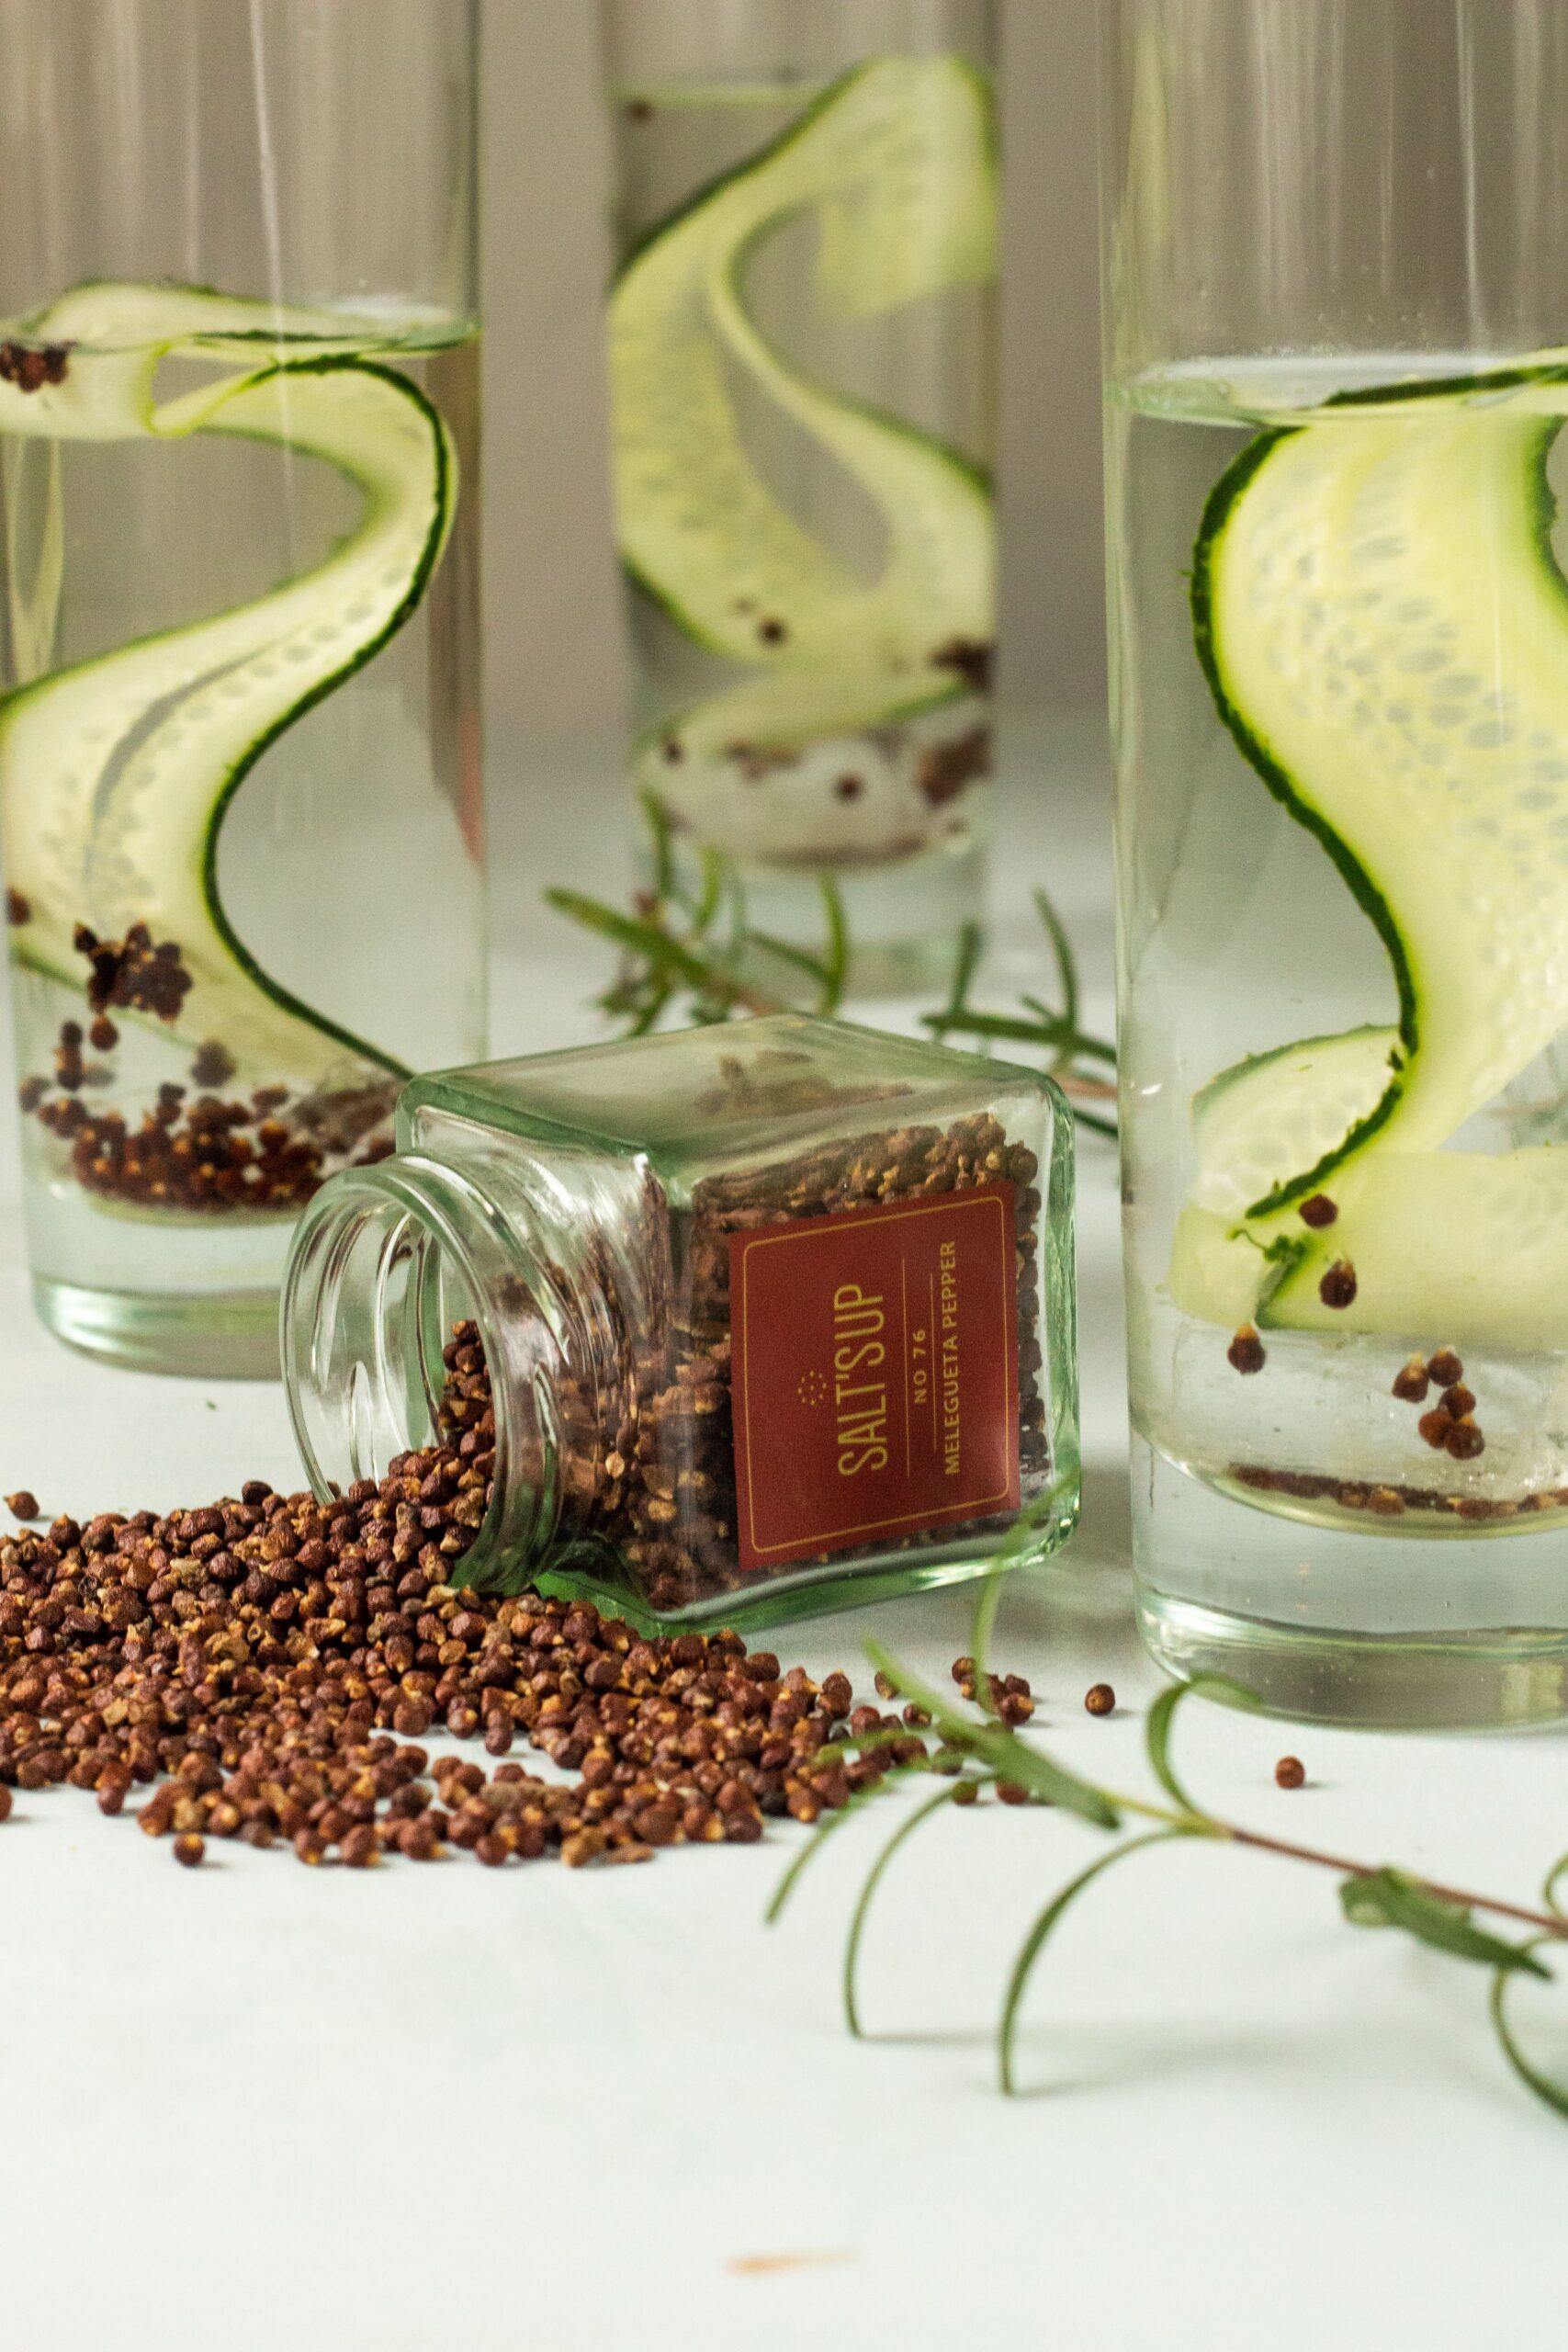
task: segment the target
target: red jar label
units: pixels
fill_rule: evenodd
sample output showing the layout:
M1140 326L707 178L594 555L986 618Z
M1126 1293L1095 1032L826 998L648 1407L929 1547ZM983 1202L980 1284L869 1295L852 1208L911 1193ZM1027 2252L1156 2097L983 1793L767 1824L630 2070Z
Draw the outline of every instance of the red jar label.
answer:
M733 1401L740 1566L753 1572L886 1540L911 1539L925 1529L1018 1510L1020 1496L1014 1189L1000 1185L795 1221L730 1237Z

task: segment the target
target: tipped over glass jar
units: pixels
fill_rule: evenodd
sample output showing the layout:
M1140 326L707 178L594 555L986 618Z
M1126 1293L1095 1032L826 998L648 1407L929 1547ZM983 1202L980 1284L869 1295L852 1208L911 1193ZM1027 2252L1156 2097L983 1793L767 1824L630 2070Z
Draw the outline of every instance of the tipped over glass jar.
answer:
M401 1094L395 1156L333 1179L302 1219L285 1285L283 1364L298 1438L318 1495L389 1475L405 1453L441 1443L442 1501L466 1494L479 1533L464 1564L468 1585L584 1590L646 1625L785 1617L980 1574L1022 1516L1009 1564L1043 1560L1072 1532L1078 1502L1071 1114L1054 1082L1035 1071L840 1023L785 1016L421 1078ZM386 1528L387 1570L419 1556L427 1497L413 1477Z

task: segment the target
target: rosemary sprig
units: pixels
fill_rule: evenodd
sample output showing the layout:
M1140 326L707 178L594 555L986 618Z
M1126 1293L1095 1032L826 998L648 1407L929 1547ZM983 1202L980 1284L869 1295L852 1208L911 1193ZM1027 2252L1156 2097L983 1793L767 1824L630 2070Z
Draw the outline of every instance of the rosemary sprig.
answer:
M1116 1046L1083 1030L1079 1021L1080 989L1075 956L1062 919L1043 889L1033 892L1034 904L1055 961L1061 1004L1054 1008L1032 994L1022 997L1022 1013L1000 1013L977 1008L971 995L983 956L984 936L978 925L967 925L961 940L949 1001L940 1012L923 1016L923 1023L939 1040L956 1035L984 1045L1022 1046L1045 1054L1049 1069L1073 1098L1078 1124L1112 1137L1117 1131L1113 1115L1084 1107L1086 1102L1114 1103L1115 1089L1106 1073L1116 1069Z
M682 880L670 820L650 795L642 803L653 849L653 877L630 913L579 891L547 889L547 904L618 948L621 959L610 985L595 1001L600 1010L625 1024L623 1035L646 1035L668 1015L692 1025L713 1025L740 1015L779 1012L797 1003L801 978L811 984L814 1011L829 1016L841 1005L848 973L850 944L840 892L831 875L819 880L824 937L820 954L812 954L772 935L750 922L742 878L733 862L711 848L702 851L695 888ZM780 967L778 985L769 985L769 967Z
M1542 2073L1524 2053L1506 2008L1512 1972L1498 1969L1494 1977L1490 1995L1490 2013L1494 2029L1506 2060L1526 2087L1555 2113L1568 2120L1568 2089ZM1568 1925L1568 1914L1562 1900L1563 1884L1568 1876L1568 1854L1564 1854L1545 1876L1541 1898L1548 1913ZM1532 1951L1551 1939L1544 1935L1530 1947Z
M544 894L550 907L617 949L617 969L595 1004L629 1036L645 1035L667 1021L703 1026L798 1007L804 979L812 1010L828 1016L842 1005L853 948L840 890L830 874L819 879L823 932L819 950L809 952L761 928L751 919L743 879L734 862L711 848L701 853L695 882L683 881L671 821L653 796L642 796L651 848L652 880L629 911L581 892L553 888ZM1043 890L1034 901L1055 965L1059 1008L1026 994L1017 1014L977 1009L971 998L987 947L983 926L967 922L961 931L948 997L942 1011L922 1016L922 1023L939 1040L953 1035L983 1046L1024 1046L1045 1055L1048 1069L1072 1100L1080 1125L1113 1137L1115 1046L1080 1028L1077 967L1065 926Z
M1000 1783L1039 1804L1072 1812L1106 1833L1122 1833L1130 1818L1153 1824L1102 1853L1051 1896L1035 1917L1009 1973L996 2038L1002 2091L1016 2090L1015 2040L1023 1997L1036 1965L1067 1910L1114 1865L1155 1848L1194 1838L1328 1871L1338 1878L1342 1912L1350 1925L1392 1929L1452 1959L1491 1971L1490 2017L1502 2052L1519 2081L1553 2111L1568 2119L1568 2092L1526 2057L1507 2010L1508 1993L1518 1975L1551 1980L1540 1951L1568 1942L1568 1854L1548 1874L1540 1908L1459 1888L1388 1865L1359 1861L1232 1823L1198 1804L1177 1771L1170 1750L1177 1714L1189 1696L1199 1693L1245 1706L1257 1706L1256 1697L1237 1683L1213 1675L1166 1689L1150 1707L1145 1745L1151 1771L1168 1802L1161 1803L1097 1784L1068 1770L1036 1743L979 1706L971 1711L931 1689L874 1643L867 1655L900 1697L924 1711L943 1745L940 1755L956 1779L903 1819L872 1864L852 1915L844 1962L843 2003L850 2031L863 2033L858 1969L868 1914L890 1865L908 1840L949 1805L970 1805ZM770 1908L770 1921L779 1917L819 1845L849 1815L830 1816L792 1862ZM1534 1932L1519 1941L1478 1924L1477 1914L1527 1927ZM987 1690L981 1633L988 1616L976 1624L975 1688ZM891 1772L850 1810L854 1813L897 1777ZM903 1772L939 1770L938 1758L930 1757ZM995 1609L993 1577L981 1608ZM857 1743L829 1751L841 1756Z

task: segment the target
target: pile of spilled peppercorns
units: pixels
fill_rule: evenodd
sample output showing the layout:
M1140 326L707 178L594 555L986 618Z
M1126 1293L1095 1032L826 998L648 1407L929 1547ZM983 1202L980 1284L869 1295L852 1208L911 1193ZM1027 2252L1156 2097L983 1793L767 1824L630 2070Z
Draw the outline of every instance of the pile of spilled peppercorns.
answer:
M365 1867L390 1855L428 1861L457 1847L491 1866L554 1855L568 1865L645 1860L664 1845L754 1842L767 1815L811 1822L899 1765L930 1754L919 1710L856 1706L847 1674L815 1680L726 1632L647 1640L581 1600L483 1596L462 1587L461 1563L485 1514L494 1464L494 1422L477 1336L465 1326L446 1349L448 1386L437 1442L327 1503L251 1482L234 1498L164 1515L103 1513L85 1525L66 1517L0 1539L0 1821L12 1811L10 1792L65 1784L95 1792L104 1814L119 1815L137 1788L149 1791L135 1817L187 1865L201 1861L210 1837L290 1847L301 1861ZM991 1677L991 1703L1008 1723L1026 1722L1034 1704L1022 1677ZM419 1742L433 1732L481 1740L491 1766L432 1755ZM550 1781L505 1758L522 1739L576 1778ZM36 1498L23 1491L8 1498L17 1520L37 1519ZM975 1667L959 1659L953 1678L972 1693ZM936 1753L933 1767L958 1771L960 1757Z

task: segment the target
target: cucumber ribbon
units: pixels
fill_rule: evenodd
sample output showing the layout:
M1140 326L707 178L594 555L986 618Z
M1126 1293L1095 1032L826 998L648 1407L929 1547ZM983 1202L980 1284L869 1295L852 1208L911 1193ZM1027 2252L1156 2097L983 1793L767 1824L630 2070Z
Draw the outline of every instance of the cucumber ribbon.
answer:
M1515 370L1345 396L1306 422L1259 433L1214 490L1199 538L1192 594L1198 650L1225 726L1269 790L1319 842L1382 939L1393 976L1397 1022L1287 1046L1219 1075L1194 1102L1198 1175L1179 1220L1170 1285L1178 1305L1201 1319L1509 1347L1554 1347L1568 1337L1568 1150L1548 1140L1486 1154L1455 1148L1463 1129L1542 1059L1568 1023L1568 590L1553 553L1547 460L1568 408L1568 369L1551 356ZM1319 1285L1336 1259L1354 1265L1358 1295L1347 1309L1325 1301ZM1297 1212L1316 1193L1330 1195L1339 1215L1326 1229L1309 1229Z
M823 311L840 318L874 318L996 275L996 170L990 92L982 76L958 57L877 58L841 77L769 147L700 193L646 238L620 270L608 308L615 495L621 554L628 572L690 639L750 674L659 726L643 745L645 777L676 815L702 826L740 754L791 753L826 738L886 725L964 693L955 657L988 646L994 632L995 519L989 481L967 458L903 422L834 395L790 368L751 321L741 288L746 259L783 222L809 214L818 228L815 285ZM886 540L879 574L867 582L796 522L764 480L749 449L737 389L825 450L878 512Z
M8 883L30 911L10 938L17 961L78 989L85 975L72 941L80 923L110 940L144 922L155 941L175 941L192 983L172 1029L186 1043L219 1039L243 1068L302 1089L400 1070L393 1057L294 996L263 969L227 918L218 884L218 842L232 797L273 741L379 651L416 610L443 552L455 510L457 477L452 439L439 413L405 375L364 355L387 334L333 312L286 311L188 288L107 284L80 288L10 331L23 352L50 347L64 357L49 380L26 390L14 372L0 383L0 435L106 442L221 435L267 442L333 467L364 495L357 524L323 560L250 604L24 682L0 704L0 797ZM158 403L154 379L169 357L199 361L213 373L197 389Z

